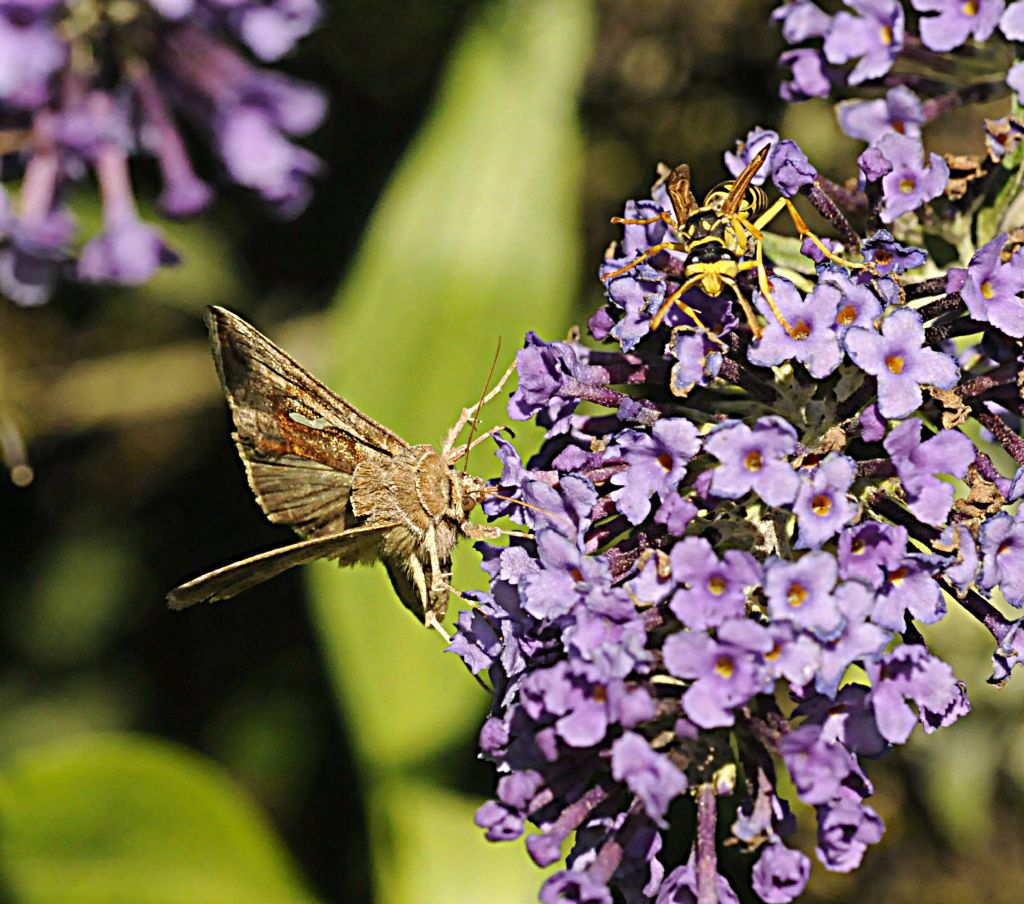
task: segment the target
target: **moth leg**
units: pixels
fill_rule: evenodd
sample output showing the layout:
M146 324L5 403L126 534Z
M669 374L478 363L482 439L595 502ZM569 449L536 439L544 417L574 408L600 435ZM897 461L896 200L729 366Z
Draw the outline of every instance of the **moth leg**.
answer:
M452 642L452 637L438 620L433 612L426 614L425 625L429 628L436 630L444 640L446 644L450 646Z
M463 409L458 419L449 431L442 444L442 448L448 461L457 460L461 455L452 460L451 453L452 447L457 437L469 422L477 415L481 408L496 397L515 371L516 365L514 360L494 387L478 402L473 405Z
M468 445L464 444L456 448L446 452L447 460L453 463L461 459L473 449L482 443L504 431L512 432L506 425L497 425L480 436Z

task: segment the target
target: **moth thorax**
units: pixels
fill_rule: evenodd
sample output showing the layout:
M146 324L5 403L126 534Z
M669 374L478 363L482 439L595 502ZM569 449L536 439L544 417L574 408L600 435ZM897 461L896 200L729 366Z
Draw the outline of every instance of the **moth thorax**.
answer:
M416 492L423 510L432 518L439 519L454 505L459 505L461 501L452 498L458 491L457 482L452 480L452 470L448 462L431 447L424 446L420 452L416 472Z

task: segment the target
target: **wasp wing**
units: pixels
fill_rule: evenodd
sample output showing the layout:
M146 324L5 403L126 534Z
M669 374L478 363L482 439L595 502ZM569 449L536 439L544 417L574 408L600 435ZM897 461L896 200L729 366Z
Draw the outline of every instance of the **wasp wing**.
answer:
M211 306L204 312L219 376L230 407L235 429L234 438L257 502L271 522L289 525L304 537L337 534L357 523L348 503L354 468L363 460L377 456L389 458L408 448L404 440L339 397L246 321L222 308Z
M680 164L667 176L665 187L678 225L682 226L697 209L698 204L691 190L691 178L689 166L685 164Z
M167 597L169 607L176 610L184 609L196 603L227 599L268 580L289 569L320 559L337 560L342 566L364 561L373 561L377 556L382 533L396 525L382 524L354 528L337 534L314 537L247 558L207 573L172 590Z

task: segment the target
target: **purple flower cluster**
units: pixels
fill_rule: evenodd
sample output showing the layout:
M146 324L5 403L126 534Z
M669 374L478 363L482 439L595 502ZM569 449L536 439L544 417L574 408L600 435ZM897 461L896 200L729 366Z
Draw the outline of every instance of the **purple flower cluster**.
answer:
M211 187L195 173L177 119L185 119L210 141L230 180L254 191L282 216L296 215L309 200L309 179L321 168L318 158L289 140L312 132L327 110L319 89L251 63L250 55L265 63L277 60L319 23L320 0L165 0L111 7L58 0L0 0L0 151L5 157L4 178L19 175L21 184L16 204L0 189L0 291L24 306L46 301L60 277L132 285L144 282L161 266L178 261L154 227L140 219L129 175L129 159L142 154L155 158L163 183L158 208L169 218L185 218L199 213L212 199ZM77 226L67 206L68 189L94 174L102 198L103 230L76 249Z
M998 605L1024 606L1024 443L1019 434L1024 357L1024 253L1005 231L938 276L914 278L928 256L909 241L961 214L946 161L924 158L916 138L888 131L861 157L862 190L841 189L818 175L796 144L757 130L726 161L735 176L770 142L765 175L780 193L813 205L836 226L842 243L805 236L799 275L787 279L770 260L758 278L754 236L735 262L736 291L707 297L696 283L658 322L653 315L690 280L692 261L660 182L649 199L627 203L622 247L602 264L608 302L589 322L600 349L530 336L516 359L520 385L509 402L510 416L544 425L547 437L527 463L503 440L499 496L484 506L490 516L506 515L529 529L503 546L480 544L489 591L470 593L452 648L475 673L487 673L495 695L479 744L501 774L496 799L481 807L476 820L493 841L527 836L527 848L538 866L566 862L541 888L542 902L739 900L718 867L716 836L748 855L750 884L763 902L792 902L810 880L811 858L788 843L796 824L776 776L784 768L797 797L815 809L817 862L830 871L852 871L883 834L866 763L907 740L917 725L929 734L970 712L965 686L927 645L927 628L959 606L993 635L993 682L1004 682L1024 655L1024 618L1005 618ZM902 6L894 0L861 0L833 18L808 1L792 3L775 12L789 35L825 37L828 63L851 63L862 81L887 70L905 40ZM964 29L963 4L915 3L934 17L931 35ZM693 847L682 858L663 850L663 832L690 816ZM972 18L965 36L980 39L990 26Z

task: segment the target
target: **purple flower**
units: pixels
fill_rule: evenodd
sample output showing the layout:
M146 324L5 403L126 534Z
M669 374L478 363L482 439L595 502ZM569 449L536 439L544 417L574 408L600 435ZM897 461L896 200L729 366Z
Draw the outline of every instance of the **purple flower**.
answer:
M875 711L879 732L891 743L900 744L905 743L918 719L923 721L925 713L942 713L958 694L956 681L949 666L920 646L903 644L876 662L865 665L873 686L870 699ZM917 716L908 704L908 700L914 703L918 709Z
M781 30L786 41L791 44L796 44L813 37L824 37L831 23L831 17L823 11L811 0L785 0L784 4L773 9L770 19L774 22L782 22Z
M986 41L999 23L1005 7L1004 0L973 0L969 4L959 0L911 0L913 8L919 12L936 12L936 16L921 16L919 26L922 43L931 50L945 52L960 46L970 37L980 42Z
M920 139L889 132L868 148L881 154L893 169L881 177L884 202L880 214L883 223L891 223L904 214L915 210L943 193L949 176L949 166L941 156L933 153L923 162L922 157L924 151ZM871 178L869 168L862 165L866 178Z
M319 23L322 17L322 11L318 0L277 0L272 4L243 7L238 14L237 29L242 39L259 59L266 62L278 60L292 49L299 40L309 34Z
M923 106L917 95L907 87L901 85L888 89L884 98L868 101L844 101L839 104L837 110L840 126L847 135L869 143L876 141L889 132L894 132L912 137L919 137L925 118Z
M736 152L726 152L723 157L727 169L733 177L738 176L762 149L767 145L775 145L780 137L776 131L756 127L749 132L744 140L736 143ZM761 186L772 172L771 165L763 167L753 176L752 183Z
M921 386L930 384L947 390L955 385L959 375L959 369L952 357L924 346L924 327L921 315L911 309L897 309L883 319L880 333L860 327L852 327L845 336L846 351L857 366L878 379L878 405L880 413L887 418L903 418L915 411L923 401Z
M875 659L881 654L891 638L890 632L879 626L868 621L875 606L875 597L870 587L858 581L847 581L837 587L834 595L837 607L844 621L842 633L822 645L816 688L818 692L830 698L835 698L841 681L850 665L855 662Z
M888 72L902 47L904 32L904 14L899 0L847 0L847 5L861 15L856 16L844 11L834 17L824 41L824 53L830 62L840 64L853 59L859 60L847 78L849 85L856 85L867 80L878 78Z
M884 441L885 450L889 452L907 496L908 508L919 520L937 527L944 525L953 503L954 494L953 485L938 479L935 475L941 473L962 479L975 457L975 447L968 437L956 430L943 430L923 443L920 438L922 423L918 418L911 418L898 425Z
M644 737L634 732L626 732L611 746L611 773L616 781L624 782L641 801L648 816L662 827L666 827L664 817L670 803L689 786L686 777L664 754L656 753Z
M1012 3L1004 12L999 23L999 28L1007 38L1013 41L1024 41L1024 4L1018 3Z
M858 282L851 278L848 271L840 266L829 265L820 269L819 280L834 287L841 293L835 317L834 328L841 339L852 326L871 327L876 319L881 315L883 307L873 288L868 284Z
M664 880L654 904L698 904L697 874L692 855L685 865L676 868ZM726 878L716 873L714 890L718 904L741 904Z
M670 341L667 346L668 353L677 360L670 372L670 390L676 397L686 397L696 385L708 385L718 374L722 364L723 356L720 348L708 338L707 334L692 331L686 327L675 327L672 332Z
M840 743L824 736L820 726L807 723L782 735L778 743L778 750L791 776L800 799L811 805L825 804L840 795L845 780L852 774L856 775L859 771L855 757Z
M799 48L783 52L779 58L779 64L790 68L791 77L780 85L780 96L790 104L814 97L826 97L830 93L832 84L824 65L824 60L820 51L810 48Z
M684 418L663 418L656 423L649 434L631 430L622 431L609 451L610 455L622 458L628 465L627 469L612 476L611 483L619 487L610 494L619 509L633 524L639 524L650 512L650 498L656 492L662 499L673 493L686 472L686 466L701 446L696 426Z
M888 230L881 229L872 233L862 244L862 250L866 259L873 263L878 274L883 276L893 272L903 273L921 266L928 260L928 253L923 249L899 244Z
M1000 512L983 523L980 530L979 543L982 553L982 575L980 583L983 589L990 590L998 586L1009 603L1019 608L1024 606L1024 519L1019 508L1017 515L1012 516L1005 512Z
M685 625L695 631L718 626L729 619L742 617L745 613L747 588L759 585L762 575L761 566L750 553L728 549L720 560L708 540L702 537L689 537L674 546L670 555L671 576L681 586L672 596L669 606Z
M853 790L844 788L838 798L818 807L818 842L816 854L820 862L828 869L835 872L850 872L859 866L867 847L880 841L884 833L884 823L873 809L863 804L861 796Z
M607 565L601 558L583 554L575 542L553 528L542 528L537 531L537 554L541 568L534 572L522 574L520 591L524 608L537 619L554 619L566 614L591 593L599 593L609 589L610 577Z
M762 848L762 852L752 870L753 888L760 899L768 904L787 904L802 894L810 875L811 862L801 851L787 848L780 840L776 840Z
M573 870L566 870L554 874L546 880L541 889L539 899L542 904L561 904L561 902L572 902L572 904L613 904L613 897L607 885L585 871Z
M679 678L693 679L693 683L683 695L682 703L685 714L702 729L734 725L733 708L745 704L763 688L759 665L759 653L763 655L771 649L771 642L765 633L761 649L751 649L749 643L733 643L719 635L718 641L702 633L680 632L670 635L665 641L663 650L665 666L669 672ZM754 623L741 619L747 625L756 628Z
M579 403L571 393L584 368L579 362L572 347L562 342L544 342L532 331L528 331L523 348L516 355L517 388L508 401L508 414L516 420L528 420L540 412L544 413L546 425L550 427L549 434L561 433L568 429L568 418Z
M866 583L877 590L883 584L886 571L894 571L900 567L907 550L908 535L904 527L871 520L866 520L854 527L843 530L838 541L839 575L845 580L855 579Z
M901 631L905 629L905 623L908 611L915 619L925 624L935 623L946 614L946 605L941 589L932 576L930 569L920 557L906 556L897 568L887 571L885 579L878 589L871 618L877 624L891 631Z
M838 337L831 327L835 322L841 296L835 286L823 283L818 284L810 295L804 298L792 283L780 277L775 277L772 281L774 302L789 326L788 332L759 290L754 295L754 303L768 321L760 339L749 346L748 355L749 362L762 366L774 366L788 360L794 359L805 365L812 376L820 380L838 368L842 358Z
M858 507L846 496L856 474L856 463L847 456L832 452L809 476L802 475L801 484L793 505L793 510L797 517L799 528L798 548L816 548L829 539L857 515Z
M160 207L168 217L192 217L208 205L212 189L195 174L177 119L186 117L199 135L212 140L228 174L238 183L254 189L284 216L296 215L308 202L310 177L320 170L320 160L285 137L306 135L320 124L327 108L321 91L256 67L230 42L235 34L261 59L277 59L318 23L322 9L317 0L273 0L257 4L222 3L218 0L154 0L114 17L81 18L74 4L48 0L0 3L0 119L32 133L22 156L27 161L18 220L24 221L10 248L0 252L3 282L22 303L38 303L49 295L59 274L76 274L83 280L137 284L146 280L162 265L178 260L152 228L139 220L128 174L128 157L148 153L156 157L163 183ZM78 266L63 267L70 235L48 243L41 225L74 182L84 181L94 170L104 209L104 233L85 242Z
M963 594L975 580L979 565L978 548L973 536L968 528L961 523L947 526L935 548L944 550L950 550L956 554L955 560L943 568L943 575Z
M796 451L797 437L796 430L782 418L775 416L766 416L758 419L753 429L738 421L728 421L714 428L705 439L704 449L719 459L720 465L712 472L711 493L731 499L739 498L752 490L769 505L780 506L793 502L800 484L799 476L786 458Z
M774 559L767 564L764 587L770 617L775 621L792 622L795 626L809 631L821 639L828 639L837 635L842 626L842 618L832 593L837 578L838 568L836 560L831 554L821 551L811 551L796 562Z
M769 166L773 182L783 196L790 197L797 193L803 188L814 184L818 174L796 142L788 139L775 144L769 157Z
M0 110L4 105L23 110L30 110L45 103L49 95L51 77L67 62L68 48L54 30L51 20L51 10L57 3L52 3L4 3L0 9Z
M1001 263L1001 251L1006 246L1007 236L1004 232L988 242L974 254L966 270L959 268L950 268L947 283L947 292L959 292L973 319L990 323L1011 337L1024 338L1024 300L1019 296L1024 290L1024 255L1018 249L1006 263Z

